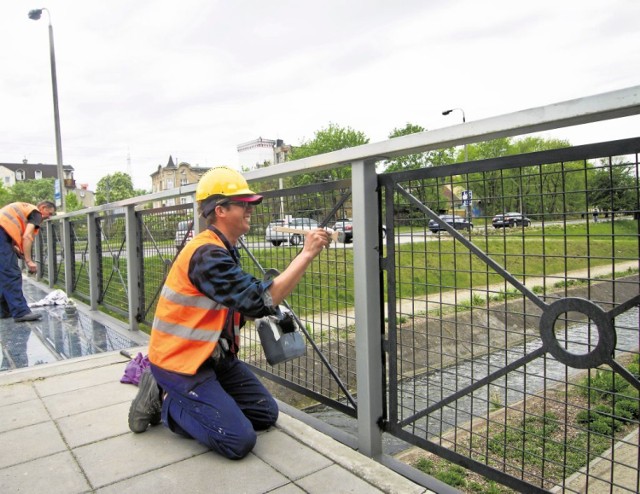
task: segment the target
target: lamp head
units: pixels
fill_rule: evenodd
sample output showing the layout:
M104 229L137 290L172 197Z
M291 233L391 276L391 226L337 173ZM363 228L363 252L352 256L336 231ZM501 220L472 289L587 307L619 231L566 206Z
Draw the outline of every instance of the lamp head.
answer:
M449 110L444 111L443 110L442 115L445 116L449 114L454 110L451 109Z
M34 10L30 10L28 14L28 17L33 20L39 20L41 17L43 10L44 9L32 9Z

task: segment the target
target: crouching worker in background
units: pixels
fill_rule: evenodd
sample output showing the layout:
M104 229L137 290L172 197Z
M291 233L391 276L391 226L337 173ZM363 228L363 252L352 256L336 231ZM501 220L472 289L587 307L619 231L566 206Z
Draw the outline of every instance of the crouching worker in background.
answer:
M129 427L134 432L144 432L148 426L163 423L174 432L194 439L229 459L242 459L252 450L256 442L256 430L265 430L276 423L279 408L272 396L245 364L238 359L239 333L245 317L257 318L276 313L274 308L290 294L314 259L331 242L327 231L318 229L307 235L302 251L280 275L269 281L260 280L242 270L236 245L238 238L249 231L253 209L263 198L251 191L241 174L229 168L219 167L208 171L197 184L196 195L201 214L207 219L209 227L184 246L171 268L161 293L154 319L149 346L150 369L142 374L137 395L129 410Z
M37 273L37 266L31 257L33 243L43 221L55 214L56 210L55 204L49 201L42 201L35 205L23 202L14 202L0 209L0 315L2 319L13 317L15 322L26 322L40 320L42 315L31 312L22 290L22 274L18 259L23 258L30 273Z

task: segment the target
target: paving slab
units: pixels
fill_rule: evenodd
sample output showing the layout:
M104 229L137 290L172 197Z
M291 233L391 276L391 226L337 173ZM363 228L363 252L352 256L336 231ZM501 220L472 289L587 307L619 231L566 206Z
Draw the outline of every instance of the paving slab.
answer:
M129 432L127 421L129 406L137 391L137 386L119 383L130 357L114 350L0 372L0 492L19 492L27 494L88 493L180 492L186 488L193 493L263 493L290 494L330 492L422 494L426 489L282 412L275 427L259 433L256 447L246 458L235 462L215 454L196 442L174 434L162 426L152 427L142 435ZM137 335L133 340L141 342L125 350L131 355L147 352L145 336ZM52 318L60 321L67 330L74 326L63 318ZM11 329L5 319L2 326L6 333ZM99 320L113 323L107 317Z
M197 456L173 463L167 466L98 490L99 494L114 493L112 494L128 493L137 494L141 492L182 492L188 485L188 493L226 493L241 492L247 494L257 494L270 492L274 489L287 484L289 480L268 464L252 454L240 461L228 460L210 451ZM188 478L188 484L184 480Z
M2 493L14 493L35 494L39 493L54 494L73 494L90 492L91 488L70 452L66 451L54 455L48 456L7 468L0 469L0 488Z
M54 423L50 422L43 422L38 424L13 430L0 434L0 441L5 447L0 448L0 468L10 466L29 461L56 453L66 451L66 446L59 432Z
M120 403L66 417L61 418L57 420L58 427L66 443L72 448L99 441L116 436L130 433L127 420L130 402L126 402Z
M24 427L43 422L48 421L50 417L43 403L39 400L35 399L3 406L0 406L0 432L15 430ZM0 390L0 403L2 403L2 398L4 394Z
M334 464L299 480L295 483L310 494L324 494L328 493L355 494L371 494L384 492L358 477L354 478L352 474L340 465Z
M2 396L2 404L4 406L31 400L37 399L38 397L34 388L31 383L18 383L11 386L7 386L3 391Z
M253 451L255 455L269 462L272 466L292 480L296 480L321 470L333 464L331 460L314 450L306 447L301 443L281 430L273 430L268 432L269 435L268 440L262 440L258 441Z

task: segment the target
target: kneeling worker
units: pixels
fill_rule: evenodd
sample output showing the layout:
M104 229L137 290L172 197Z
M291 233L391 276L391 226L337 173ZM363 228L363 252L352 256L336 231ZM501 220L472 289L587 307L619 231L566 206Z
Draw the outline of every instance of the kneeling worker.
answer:
M208 227L184 246L168 274L157 305L149 347L150 370L143 373L136 398L132 402L129 414L129 427L134 432L144 432L148 426L162 422L173 432L194 439L231 460L243 458L254 448L257 430L264 430L275 424L278 416L277 404L268 391L237 355L244 318L257 318L276 313L274 308L290 294L314 259L330 242L329 234L320 228L307 235L302 251L280 275L269 281L260 280L242 270L236 245L238 238L249 231L253 209L263 198L250 190L246 181L240 173L225 167L217 167L203 175L196 188L196 196L201 214L207 219Z

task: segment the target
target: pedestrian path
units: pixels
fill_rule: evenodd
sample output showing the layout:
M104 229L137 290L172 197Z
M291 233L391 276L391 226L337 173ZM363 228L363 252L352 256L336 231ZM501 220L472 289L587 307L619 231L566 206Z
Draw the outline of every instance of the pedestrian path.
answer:
M269 493L285 494L304 493L425 493L430 491L285 413L281 414L276 426L259 434L257 445L249 456L239 461L228 460L206 449L194 441L177 436L162 426L153 427L143 434L133 434L128 429L127 416L130 403L137 391L136 386L119 383L129 359L115 349L27 367L0 372L0 492L33 494L114 493L164 492ZM26 324L35 333L38 322L22 323L4 320L4 331L23 330ZM146 344L128 349L131 354L146 353ZM107 327L109 331L127 335L126 328Z
M159 425L142 434L133 434L127 428L127 412L138 388L118 382L128 359L117 352L108 352L103 354L0 373L0 492L63 494L93 492L102 493L179 492L185 489L189 492L298 493L350 492L355 493L425 493L425 489L289 416L282 413L276 427L260 434L254 451L242 461L231 461L209 451L194 441L182 438Z

